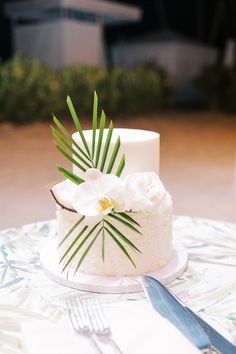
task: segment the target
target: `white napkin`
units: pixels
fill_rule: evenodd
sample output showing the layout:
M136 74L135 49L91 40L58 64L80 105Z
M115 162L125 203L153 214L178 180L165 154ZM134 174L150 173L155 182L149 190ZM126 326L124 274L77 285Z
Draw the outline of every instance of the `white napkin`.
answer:
M153 310L151 306L146 300L132 302L132 301L119 304L103 306L104 311L110 323L113 337L118 344L124 354L154 354L158 353L165 354L199 354L200 352L170 323ZM30 354L93 354L94 351L87 339L80 335L76 335L70 326L66 317L56 324L52 324L47 322L28 323L24 323L22 327L24 339L25 353ZM109 345L99 342L104 354L114 353Z

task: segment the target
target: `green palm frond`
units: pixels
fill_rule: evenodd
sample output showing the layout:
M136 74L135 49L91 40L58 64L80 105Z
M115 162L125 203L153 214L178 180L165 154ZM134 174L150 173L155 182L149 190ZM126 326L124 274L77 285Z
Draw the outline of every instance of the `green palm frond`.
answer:
M141 227L139 223L134 219L130 216L130 212L128 213L129 212L124 213L126 212L114 212L116 213L112 213L116 215L117 214L125 219L130 222L137 225L137 226Z
M81 170L81 171L86 172L86 168L84 167L70 155L59 145L56 145L56 149L70 161Z
M60 259L59 264L63 261L72 248L82 236L85 232L87 230L88 226L84 226L82 230L79 233L74 239L69 246L66 251ZM68 265L69 263L73 258L72 256L69 260Z
M116 143L112 152L112 153L108 166L106 173L109 174L111 173L117 157L118 155L118 154L120 147L120 137L118 137Z
M100 171L103 172L104 167L107 157L108 152L110 145L111 139L113 132L113 123L111 120L109 127L107 135L106 140L104 147L102 158L101 164L100 167Z
M76 274L76 273L78 270L84 259L93 245L96 240L101 232L103 228L102 226L98 231L93 239L87 247L84 252L79 261L75 270L74 274ZM86 240L87 242L87 239Z
M103 226L102 235L102 259L104 263L105 261L105 230Z
M126 236L118 230L115 226L105 219L104 218L104 222L109 226L111 230L117 234L125 243L135 251L140 252L138 253L142 253Z
M78 176L69 171L64 168L60 166L58 168L58 171L62 173L65 177L73 182L78 185L84 182L85 181Z
M104 111L102 110L101 118L100 123L99 134L98 141L96 149L96 159L95 166L97 169L100 156L101 147L103 138L104 130L105 126L106 118Z
M116 216L119 214L116 214L110 213L109 216L110 217L118 221L128 227L132 230L140 234L141 235L143 234L134 226L129 222L124 219L120 218L122 217Z
M124 153L121 159L116 172L116 176L120 177L122 173L125 166L125 156Z
M59 247L65 242L65 241L72 233L79 225L85 218L85 216L82 216L73 226L68 232L59 244L58 248Z
M59 120L53 114L53 120L57 128L51 127L53 135L57 142L56 146L57 150L84 173L90 168L96 168L103 172L106 170L106 174L114 173L114 166L118 166L115 172L116 176L120 177L125 167L125 154L120 157L120 149L121 143L119 135L115 141L115 144L111 143L113 134L113 122L110 121L105 140L104 134L106 123L106 115L102 109L99 125L98 122L98 98L96 92L94 92L92 126L91 147L88 143L85 138L80 121L77 115L73 104L69 96L66 101L76 128L81 139L81 143L77 143ZM134 252L142 253L134 244L118 227L113 225L112 220L124 227L138 234L142 235L138 228L141 227L132 216L130 212L115 212L113 211L90 229L86 222L86 217L82 216L70 229L60 243L59 247L68 239L72 233L79 229L75 238L70 242L60 260L65 262L62 271L64 272L67 268L70 269L71 262L78 257L78 253L82 248L83 252L78 261L75 271L76 273L98 237L101 236L101 256L104 263L105 259L105 243L106 237L110 237L120 249L123 254L127 257L134 267L136 266L126 248L129 247ZM78 185L84 182L84 179L60 166L57 168L66 178ZM84 220L85 226L80 225Z
M90 168L94 167L91 164L91 162L89 163L70 145L61 135L59 132L52 127L51 126L52 133L55 138L58 142L62 144L75 156L87 167Z
M118 157L121 143L120 142L120 137L118 137L110 154L109 152L111 149L111 140L113 132L113 124L111 120L110 122L105 142L103 145L103 139L106 122L106 117L104 111L102 110L98 133L98 139L97 137L98 115L98 98L96 92L94 92L93 111L91 152L84 135L80 121L77 115L73 104L70 97L68 95L66 100L73 120L81 139L82 147L77 143L58 119L53 114L53 120L60 132L51 126L53 137L61 144L57 146L58 151L66 157L71 162L79 168L83 173L89 168L97 168L103 173L105 165L108 166L106 173L111 173ZM120 160L116 173L117 176L120 177L125 166L125 156L123 155ZM75 178L68 177L68 173L63 174L74 182ZM72 153L73 157L68 154L68 152ZM109 162L108 160L108 156L110 156ZM99 162L101 159L100 165L99 167Z
M91 159L81 148L72 137L70 134L59 120L53 114L53 120L56 125L64 135L73 145L88 161L92 163L92 161Z
M67 261L62 270L63 273L65 270L73 260L81 248L92 234L98 226L101 223L99 222L92 228L79 244L74 251ZM84 234L85 232L88 228L88 226L85 226L74 240L70 245L64 254L60 261L60 264L62 261L67 255L71 250L72 248Z
M85 138L83 132L80 122L77 115L73 104L70 97L68 95L66 101L72 117L75 125L79 133L84 146L89 156L91 156L89 148Z
M63 273L75 258L80 250L87 242L93 235L95 232L95 236L86 248L84 252L80 258L76 267L75 273L76 273L92 246L100 234L102 238L102 257L103 263L105 260L105 233L107 233L119 247L121 250L131 262L135 266L134 262L124 246L119 240L120 239L125 245L129 247L132 251L142 253L134 244L134 243L125 236L121 231L105 218L104 219L91 228L89 232L86 234L88 227L87 225L83 227L78 234L70 244L61 258L60 263L69 255L75 246L77 246L68 259L63 267ZM117 221L118 221L128 228L140 234L139 230L130 223L137 224L135 220L131 217L125 213L116 213L116 215L112 214L109 214L108 217L113 217ZM59 245L59 248L64 242L81 223L85 218L84 216L78 220L69 231L63 239ZM101 223L103 224L96 234L96 230ZM117 214L125 215L125 218L118 217Z
M120 249L130 261L136 269L136 266L134 262L129 254L126 250L124 246L122 244L109 229L105 227L106 232L107 232L118 246Z

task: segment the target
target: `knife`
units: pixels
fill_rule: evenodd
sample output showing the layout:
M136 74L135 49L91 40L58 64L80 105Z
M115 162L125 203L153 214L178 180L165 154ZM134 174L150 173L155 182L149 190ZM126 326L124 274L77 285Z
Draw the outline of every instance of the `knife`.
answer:
M171 292L157 280L148 276L142 276L142 284L147 297L152 304L155 310L177 327L195 346L205 353L210 353L212 348L221 354L236 354L236 347L229 342L209 325L189 309L181 304Z

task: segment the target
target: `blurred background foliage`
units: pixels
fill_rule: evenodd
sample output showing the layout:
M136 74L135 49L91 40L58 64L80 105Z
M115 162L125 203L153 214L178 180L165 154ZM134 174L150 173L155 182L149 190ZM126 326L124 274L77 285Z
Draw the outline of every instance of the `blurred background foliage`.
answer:
M112 70L88 66L77 66L69 67L56 71L38 61L17 56L9 61L0 64L0 122L8 121L18 124L50 120L52 112L60 117L67 117L68 113L65 98L69 94L83 117L91 116L92 104L91 98L95 89L99 96L100 106L105 108L107 114L117 115L124 114L128 115L152 113L172 107L172 99L173 89L167 75L164 71L152 64L139 65L130 69L113 68ZM217 110L229 113L236 113L236 69L217 64L206 66L194 80L193 84L200 94L201 100L199 107L203 106L213 110Z
M0 122L9 121L20 124L32 122L38 120L47 120L51 119L51 111L61 117L69 115L65 102L66 95L69 94L77 107L81 115L90 116L92 108L92 99L94 90L96 90L99 96L100 107L105 107L107 114L126 114L147 113L159 110L168 107L170 99L171 89L170 83L166 75L163 71L151 64L139 65L131 69L127 70L116 68L111 70L87 66L79 66L69 67L56 71L35 60L31 60L18 56L0 65Z
M193 82L195 86L201 94L203 102L209 109L222 111L228 113L236 113L236 72L235 68L224 66L219 64L216 64L205 67L199 75Z

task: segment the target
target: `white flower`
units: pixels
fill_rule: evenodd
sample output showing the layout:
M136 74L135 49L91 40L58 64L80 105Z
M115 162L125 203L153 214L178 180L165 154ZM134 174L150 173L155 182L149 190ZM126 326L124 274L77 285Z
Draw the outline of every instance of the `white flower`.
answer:
M99 170L95 169L88 169L85 174L85 182L79 185L72 199L72 203L74 208L79 214L91 217L98 216L98 220L103 218L103 216L109 214L113 209L116 211L125 211L125 185L123 181L118 177L114 175L110 174L102 174Z
M126 176L125 180L126 186L126 210L131 210L135 212L140 211L145 211L154 212L158 204L164 195L165 195L166 191L160 179L156 173L152 172L144 172L140 173L134 173Z

